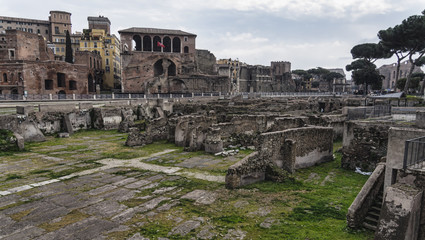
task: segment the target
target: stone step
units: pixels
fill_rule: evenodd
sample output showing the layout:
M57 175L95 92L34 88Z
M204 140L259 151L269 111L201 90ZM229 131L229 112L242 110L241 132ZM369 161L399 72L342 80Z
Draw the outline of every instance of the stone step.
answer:
M365 222L364 221L363 226L364 228L374 231L376 231L377 227L372 225Z
M372 206L371 209L376 211L381 212L381 207Z
M368 216L365 218L365 222L366 221L370 224L372 224L376 226L378 224L379 218L377 219L370 216Z
M380 212L376 211L369 211L368 214L370 216L372 216L379 219L380 215Z

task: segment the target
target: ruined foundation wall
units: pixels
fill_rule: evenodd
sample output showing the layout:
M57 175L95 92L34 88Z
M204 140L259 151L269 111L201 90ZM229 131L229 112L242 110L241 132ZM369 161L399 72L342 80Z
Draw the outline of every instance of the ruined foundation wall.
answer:
M344 131L341 166L346 169L355 170L357 166L362 169L362 171L372 172L380 161L382 157L385 157L387 153L388 133L390 126L382 123L364 122L349 121L344 124Z
M258 147L260 154L260 158L269 159L279 167L286 169L292 172L296 169L308 167L312 166L321 162L332 160L333 138L333 133L332 128L322 127L307 127L303 128L299 128L286 130L285 131L275 132L261 134L258 142L260 143ZM294 155L292 148L295 147L295 163L293 167L289 165L293 163L286 161L288 155ZM291 140L294 146L290 147L287 147L288 143L287 140Z

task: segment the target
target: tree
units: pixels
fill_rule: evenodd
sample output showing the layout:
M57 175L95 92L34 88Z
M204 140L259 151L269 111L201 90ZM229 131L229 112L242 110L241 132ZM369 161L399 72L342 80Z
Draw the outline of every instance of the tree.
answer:
M372 86L372 89L377 89L381 88L383 78L379 73L374 63L377 59L384 58L389 58L392 54L385 49L381 44L369 43L355 45L351 50L351 52L353 59L357 59L350 64L346 66L346 71L353 71L352 78L357 85L365 85L365 89L364 93L366 94L368 90L368 86Z
M330 71L326 69L320 67L316 67L318 68L315 68L307 70L308 73L312 75L315 75L319 80L320 81L326 81L325 76L330 73ZM327 86L329 87L329 85ZM329 90L331 89L327 89Z
M376 69L376 65L364 59L359 59L346 66L346 70L349 71L353 71L352 74L352 78L356 85L365 85L365 89L364 93L366 94L368 90L369 85L370 86L375 90L380 89L382 86L382 82L383 76L378 73L380 72Z
M351 52L353 59L357 59L361 58L373 63L378 59L385 58L389 58L393 55L392 54L380 44L370 43L364 43L366 44L361 44L354 46L351 50Z
M69 31L66 31L66 43L65 41L66 47L65 58L65 62L72 63L73 63L73 56L72 51L71 40L70 36Z
M404 47L402 46L405 44L406 38L402 31L404 30L399 26L397 26L393 28L389 28L386 30L382 30L378 32L378 36L380 40L380 42L379 42L384 48L387 52L391 53L397 57L396 82L398 82L400 69L401 61L407 57L408 55L405 51Z
M401 25L404 31L405 36L409 40L404 43L404 46L408 54L411 65L404 89L404 92L408 92L413 71L415 66L415 62L421 59L425 53L425 11L423 11L421 15L417 15L411 16L403 21ZM414 56L415 54L417 54L415 59Z
M412 77L419 77L422 82L422 85L420 89L420 94L423 95L424 95L425 81L423 81L425 77L425 74L423 73L414 73L413 72ZM415 61L415 65L418 67L421 67L425 65L425 57L421 57Z
M324 76L324 79L328 82L328 86L329 90L331 90L333 81L335 80L333 79L338 79L343 78L345 77L341 74L336 72L330 72Z
M408 89L417 90L419 89L419 84L422 78L418 76L415 77L413 73L412 76L410 83L409 81L409 85ZM407 78L400 78L396 83L396 87L399 89L404 89L406 84Z
M296 88L298 92L302 87L303 89L312 77L312 75L306 71L304 70L293 70L292 73L297 75L302 79L298 80L295 80Z

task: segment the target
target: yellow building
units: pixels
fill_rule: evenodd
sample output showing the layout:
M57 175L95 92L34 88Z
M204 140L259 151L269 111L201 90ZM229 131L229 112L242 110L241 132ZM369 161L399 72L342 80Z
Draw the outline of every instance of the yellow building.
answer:
M83 35L80 42L80 51L84 51L99 52L101 56L102 60L102 64L101 68L104 70L103 81L101 85L101 90L105 90L110 91L114 89L120 89L121 79L121 71L120 48L120 42L118 38L114 35L106 34L105 29L83 29Z

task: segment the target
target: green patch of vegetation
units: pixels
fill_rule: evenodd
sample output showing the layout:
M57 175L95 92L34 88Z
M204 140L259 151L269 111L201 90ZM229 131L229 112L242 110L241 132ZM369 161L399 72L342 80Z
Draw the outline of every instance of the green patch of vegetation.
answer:
M314 202L311 206L303 207L295 207L292 212L289 216L289 218L293 219L296 221L321 221L327 218L331 218L341 220L345 220L346 216L344 212L334 207L328 205L328 203L323 201L317 201L319 202Z
M118 145L112 146L108 149L107 150L106 148L104 152L102 152L102 156L106 158L125 159L129 159L149 156L149 155L160 152L170 149L179 149L181 148L175 146L175 144L169 143L165 141L160 141L145 146L139 147L130 147L122 145Z
M23 177L23 176L16 174L7 174L6 176L6 180L4 181L7 181L15 179L22 179Z
M53 171L45 169L40 169L38 170L34 170L29 172L29 174L41 174L50 173Z
M232 224L241 223L246 221L246 218L242 216L238 215L228 215L224 216L220 216L212 219L215 221L224 222L222 223L228 224Z
M149 172L149 171L141 169L135 168L128 168L130 169L121 170L114 172L113 173L113 174L118 175L126 175L132 173L144 173Z

